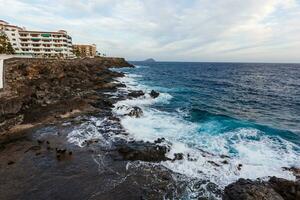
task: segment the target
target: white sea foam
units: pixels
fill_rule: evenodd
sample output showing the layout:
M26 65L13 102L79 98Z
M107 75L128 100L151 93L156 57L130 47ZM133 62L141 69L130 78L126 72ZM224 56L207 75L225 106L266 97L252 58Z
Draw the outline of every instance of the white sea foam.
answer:
M173 162L168 161L161 164L176 172L195 178L207 179L217 184L222 188L239 178L248 178L253 179L271 176L275 176L293 180L296 179L291 172L282 170L282 167L300 166L300 153L294 149L295 145L281 138L268 136L254 128L238 128L230 132L218 134L221 125L217 122L199 123L194 123L184 120L183 116L186 114L179 110L173 113L164 112L150 107L154 103L167 104L171 100L172 96L166 93L161 93L157 99L153 99L148 95L135 99L129 99L116 103L114 113L121 117L121 123L131 136L138 140L153 141L162 136L172 143L172 147L168 155L172 159L175 153L184 153L184 159ZM118 80L127 85L129 90L142 90L149 92L152 88L139 84L134 75L128 75ZM134 118L124 115L131 106L140 106L143 110L143 116L139 118ZM222 157L223 154L232 156L230 158ZM202 133L198 130L207 130ZM229 164L224 164L224 159ZM237 166L242 165L239 170Z

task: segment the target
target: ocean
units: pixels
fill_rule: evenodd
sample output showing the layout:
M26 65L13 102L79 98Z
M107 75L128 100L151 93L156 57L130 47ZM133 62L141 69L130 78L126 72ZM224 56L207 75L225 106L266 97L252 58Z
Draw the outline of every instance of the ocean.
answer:
M274 176L295 180L294 175L289 171L284 170L283 167L300 167L300 64L266 64L244 63L207 63L185 62L157 62L151 63L131 62L137 67L117 69L127 75L117 80L127 85L126 90L142 90L148 93L152 90L160 92L159 98L153 99L148 95L135 99L129 99L118 102L116 107L124 105L131 106L137 106L143 109L143 116L139 118L134 118L127 116L121 117L121 123L131 137L137 140L150 141L163 137L171 144L171 151L167 154L171 159L175 153L183 153L184 159L173 162L169 161L160 163L175 172L179 173L191 178L204 179L214 183L222 188L240 178L248 178L253 179ZM122 111L114 109L115 114L121 114Z

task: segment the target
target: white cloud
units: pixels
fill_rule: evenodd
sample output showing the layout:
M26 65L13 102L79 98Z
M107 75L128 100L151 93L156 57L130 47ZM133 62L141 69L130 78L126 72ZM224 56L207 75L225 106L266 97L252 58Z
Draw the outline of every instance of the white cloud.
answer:
M85 1L57 0L50 1L42 0L30 0L26 1L16 0L0 0L0 11L2 19L34 29L47 29L51 30L64 29L69 31L75 42L88 43L96 43L101 51L113 56L123 56L129 59L143 59L149 57L164 60L218 61L265 61L300 62L300 6L298 0L245 0L241 1L229 0L163 0L89 0Z

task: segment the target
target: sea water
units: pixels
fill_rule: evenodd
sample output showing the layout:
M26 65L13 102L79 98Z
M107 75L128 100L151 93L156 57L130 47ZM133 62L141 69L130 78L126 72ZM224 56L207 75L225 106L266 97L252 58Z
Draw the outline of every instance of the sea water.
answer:
M117 103L116 107L124 107L137 106L143 109L143 117L135 118L121 115L127 110L114 109L115 114L121 117L121 123L131 137L137 140L151 141L163 137L172 144L168 157L173 158L175 153L184 153L184 160L162 162L161 164L175 172L180 173L192 178L209 180L222 188L240 178L248 178L253 179L274 176L295 180L294 174L282 168L287 167L300 167L300 64L266 64L244 63L211 63L159 62L153 63L133 62L136 68L125 68L117 70L125 73L125 77L119 78L118 81L127 84L126 90L142 90L147 93L145 96L134 99L124 100ZM160 93L159 97L155 99L151 98L149 93L153 89Z

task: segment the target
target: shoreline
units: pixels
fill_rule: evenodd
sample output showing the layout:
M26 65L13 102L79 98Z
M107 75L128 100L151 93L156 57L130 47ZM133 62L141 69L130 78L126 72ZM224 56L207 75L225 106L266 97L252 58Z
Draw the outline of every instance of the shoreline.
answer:
M79 99L71 96L58 103L47 104L44 98L38 99L30 111L25 110L20 113L25 116L22 122L13 127L26 126L21 131L17 129L18 137L11 137L12 132L2 138L0 149L0 159L1 167L0 172L1 182L5 183L0 191L0 199L71 199L161 199L165 198L174 199L191 196L187 192L193 193L194 197L204 196L203 187L207 188L216 193L216 198L222 198L223 192L216 186L204 180L193 180L181 174L173 172L159 163L168 159L167 154L170 149L163 138L158 138L152 142L134 140L128 141L128 134L122 126L118 117L112 111L113 106L121 100L132 99L145 95L146 91L132 91L121 92L121 88L128 87L120 83L116 83L114 79L123 75L108 69L113 65L107 61L103 70L80 75L79 79L89 77L92 81L86 85L78 86L82 90L75 93L85 92ZM143 111L134 106L127 109L123 114L138 118ZM96 70L95 65L87 61L78 64L82 67L89 67ZM256 187L272 187L263 185L259 182L248 182L246 184ZM64 77L72 81L76 74L67 71ZM230 186L225 192L230 194L238 188ZM180 160L182 155L174 155L173 161ZM46 103L46 106L36 106L40 104ZM15 118L10 114L7 119ZM226 199L235 199L227 195ZM100 81L95 86L93 81ZM66 84L59 87L70 87ZM94 77L104 77L99 80ZM157 97L154 92L153 100ZM50 89L45 87L40 90ZM55 92L60 92L57 87ZM246 183L242 182L239 186Z
M74 98L74 102L70 103L73 98L68 98L62 101L41 106L37 103L28 109L19 109L14 116L6 115L2 122L7 122L20 114L24 115L21 122L14 124L1 134L0 157L0 180L3 184L0 190L0 199L70 199L129 199L139 199L144 198L149 199L176 198L183 193L185 184L175 181L175 177L180 176L172 173L167 169L156 163L164 156L165 148L157 150L158 144L151 144L135 141L129 142L123 138L127 134L119 123L119 119L113 116L111 109L115 101L128 97L122 96L114 98L108 93L115 92L118 87L125 87L121 84L114 83L114 78L122 75L122 74L108 70L109 67L116 67L116 63L107 63L101 72L96 71L89 77L93 80L102 76L100 85L93 86L94 91L88 88L93 85L89 84L81 89L88 94L82 99ZM31 67L38 68L40 66L32 64L32 60L26 60L27 64L24 68ZM75 138L88 137L81 143L76 143L76 139L72 141L70 137ZM14 66L21 60L13 59L5 62ZM89 68L95 68L87 60L82 63L87 62ZM150 160L158 160L153 163L139 160ZM49 81L44 79L41 84ZM67 85L60 85L58 87L66 87ZM67 70L64 75L69 76ZM125 66L123 61L120 66ZM38 65L45 66L42 62ZM153 184L154 188L148 186ZM153 157L153 153L158 155ZM28 93L20 93L25 95Z

